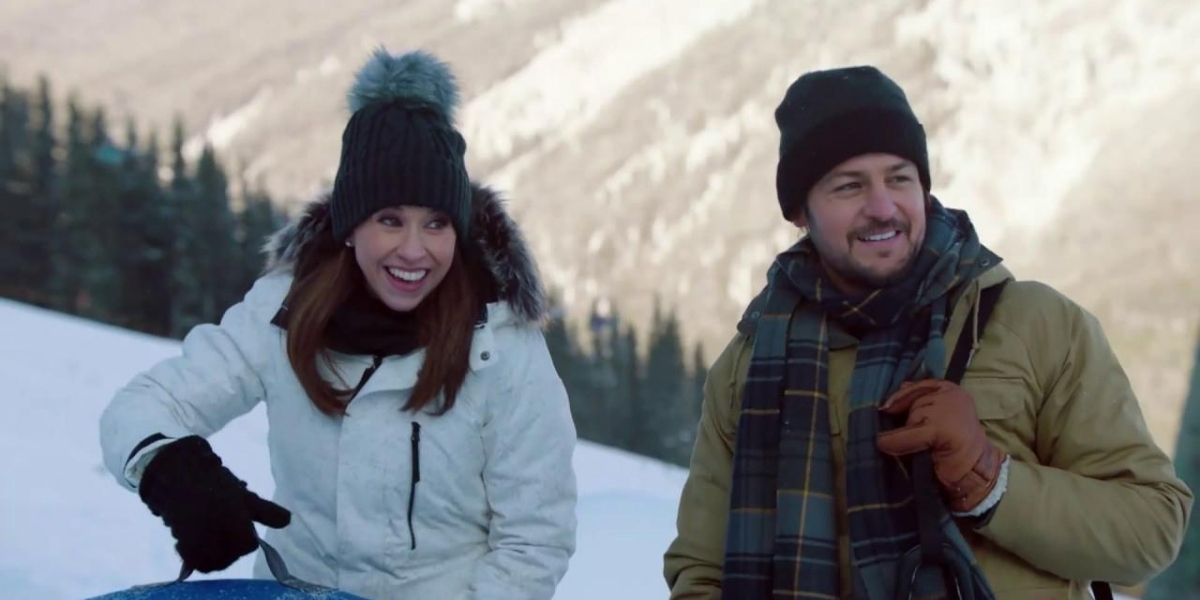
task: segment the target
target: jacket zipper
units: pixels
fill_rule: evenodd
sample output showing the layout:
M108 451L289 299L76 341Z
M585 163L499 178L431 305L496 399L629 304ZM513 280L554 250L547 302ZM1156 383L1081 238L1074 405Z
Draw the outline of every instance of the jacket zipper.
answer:
M420 437L420 423L412 422L411 444L412 470L409 500L407 512L407 524L409 529L411 542L411 549L416 550L416 539L412 520L413 514L413 507L415 499L416 486L420 479L419 447ZM372 364L365 370L350 397L352 401L364 387L372 375L381 365L383 356L373 356Z
M382 363L383 357L379 355L373 356L372 365L365 369L358 383L353 390L347 402L347 403L353 400L365 386L369 379Z
M411 544L411 549L416 550L416 541L412 518L415 498L416 486L420 479L419 445L421 424L412 421L411 445L412 471L410 486L410 493L407 512L407 521L410 534Z

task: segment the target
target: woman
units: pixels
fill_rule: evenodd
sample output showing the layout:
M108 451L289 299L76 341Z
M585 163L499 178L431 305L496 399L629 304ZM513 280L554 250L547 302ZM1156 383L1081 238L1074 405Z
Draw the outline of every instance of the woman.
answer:
M451 122L458 91L447 67L425 53L393 56L379 49L359 72L350 94L352 115L344 133L340 164L332 193L272 239L268 271L218 325L198 325L184 340L182 354L141 374L115 396L100 421L107 467L170 526L186 568L217 571L258 547L254 521L271 527L266 540L280 551L293 575L371 598L550 598L573 553L575 489L571 460L575 437L566 395L537 325L545 307L540 283L519 231L492 192L470 184L463 161L465 143ZM204 439L262 400L267 406L271 463L276 485L274 503L261 499L225 468ZM255 576L268 576L260 555Z

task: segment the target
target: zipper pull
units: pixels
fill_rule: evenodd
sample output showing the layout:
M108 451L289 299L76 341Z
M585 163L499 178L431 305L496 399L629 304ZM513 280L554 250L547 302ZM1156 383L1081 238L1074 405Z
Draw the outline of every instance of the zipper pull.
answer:
M371 365L365 369L358 383L351 394L348 402L354 399L365 386L369 379L382 363L383 357L379 355L373 356L373 361Z
M412 425L411 444L412 448L413 478L413 483L420 481L419 454L420 431L421 427L420 423L414 421Z
M419 458L420 424L415 421L412 422L411 445L412 469L410 484L410 492L407 513L407 522L409 530L412 550L416 549L416 543L415 530L413 526L413 512L415 500L416 486L420 479Z

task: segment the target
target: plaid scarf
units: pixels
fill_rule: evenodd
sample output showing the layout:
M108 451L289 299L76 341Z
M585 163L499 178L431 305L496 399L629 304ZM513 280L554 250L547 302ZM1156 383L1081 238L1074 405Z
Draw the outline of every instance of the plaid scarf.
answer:
M1001 260L981 244L965 212L947 209L931 197L926 236L910 274L903 282L850 299L830 286L808 237L778 256L769 272L766 301L758 320L737 435L723 577L723 597L741 600L768 598L841 598L835 482L828 404L828 361L831 320L860 336L849 396L845 475L855 599L872 600L893 599L899 557L920 543L910 481L902 463L877 451L876 433L895 426L876 409L902 381L944 376L946 353L943 337L954 292ZM977 598L993 598L965 541L947 513L942 515L942 528L948 538L974 565ZM917 579L914 597L944 597L941 575L924 568Z

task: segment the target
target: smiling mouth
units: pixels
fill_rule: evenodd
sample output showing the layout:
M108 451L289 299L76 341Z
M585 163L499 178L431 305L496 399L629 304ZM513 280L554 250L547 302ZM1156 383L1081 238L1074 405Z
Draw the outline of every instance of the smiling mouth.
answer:
M857 235L856 240L863 242L876 242L887 241L899 236L901 232L895 229L868 235Z
M411 270L392 267L387 267L385 270L389 276L403 283L411 284L423 281L429 273L429 269L421 269Z

